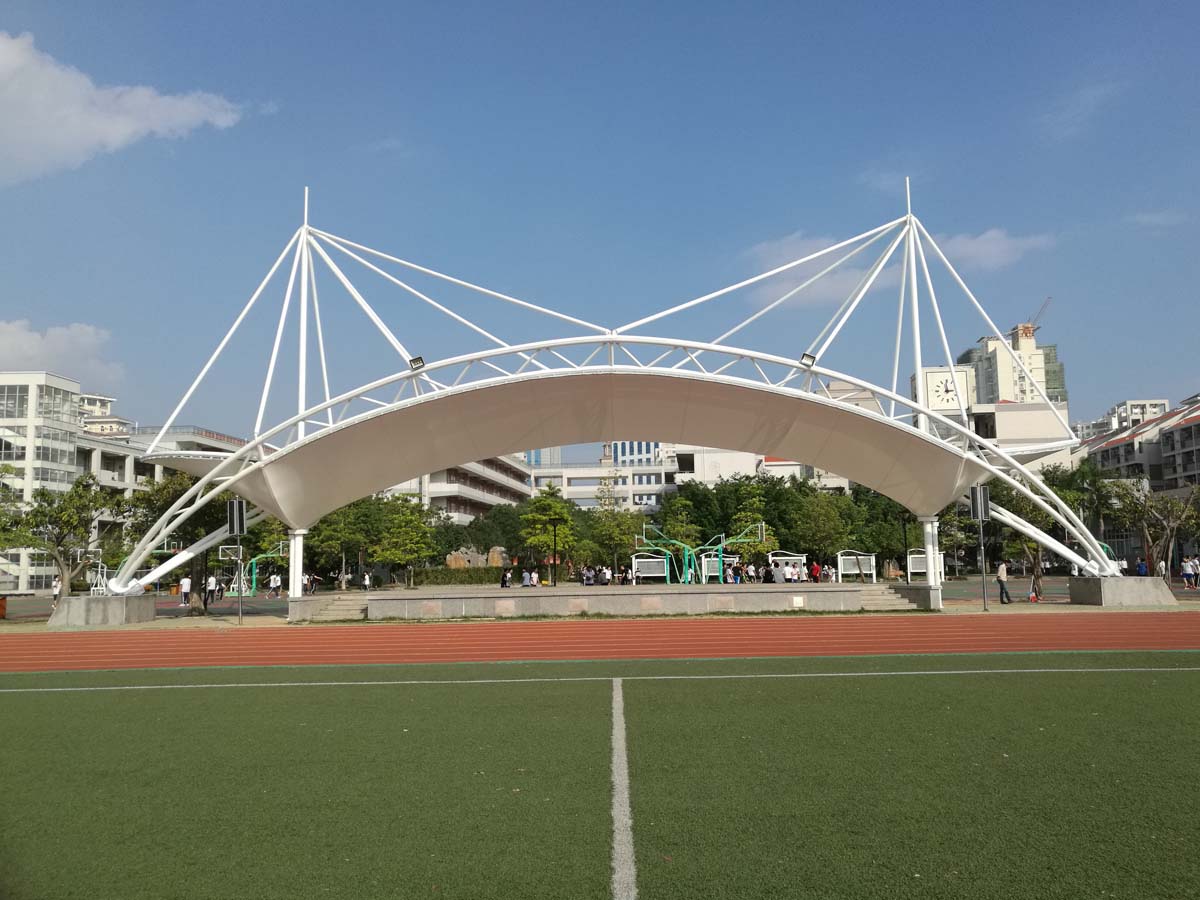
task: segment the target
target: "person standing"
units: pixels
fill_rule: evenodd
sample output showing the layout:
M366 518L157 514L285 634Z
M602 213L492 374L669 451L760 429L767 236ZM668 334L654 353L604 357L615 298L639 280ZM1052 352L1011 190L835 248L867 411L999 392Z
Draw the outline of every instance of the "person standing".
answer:
M192 582L189 575L184 575L180 580L179 584L180 600L180 606L185 606L189 605L189 601L191 590Z
M536 568L531 571L530 576L530 583L533 588L539 586L540 577L538 569Z
M1164 560L1160 559L1157 564L1156 569L1158 577L1169 583L1169 579L1167 575L1167 568Z
M1001 604L1006 604L1013 603L1007 587L1008 575L1007 562L1001 559L996 570L996 580L999 586L1000 600Z
M1138 577L1144 577L1148 576L1149 572L1148 566L1144 558L1138 556L1135 568L1135 575Z
M62 591L62 582L60 576L56 574L53 579L52 584L52 612L56 609L60 599Z
M211 574L207 578L203 600L203 605L206 612L211 602L215 601L216 589L216 579L215 575Z
M819 583L821 575L821 566L815 559L810 568L810 576L813 583Z
M369 591L371 586L371 575L369 570L364 570L362 578L362 591Z

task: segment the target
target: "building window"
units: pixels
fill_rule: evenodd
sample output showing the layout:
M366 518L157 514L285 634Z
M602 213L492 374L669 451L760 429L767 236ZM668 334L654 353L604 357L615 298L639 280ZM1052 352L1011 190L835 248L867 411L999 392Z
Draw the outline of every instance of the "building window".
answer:
M33 470L33 476L35 483L40 482L50 485L69 485L73 483L76 476L74 472L43 467L35 467Z
M12 462L26 460L25 429L6 426L0 426L0 462Z
M74 451L70 449L39 444L35 448L35 460L60 464L74 464Z
M28 385L0 385L0 418L28 418Z
M70 391L42 384L38 389L37 416L65 422L76 422L78 417L78 395Z

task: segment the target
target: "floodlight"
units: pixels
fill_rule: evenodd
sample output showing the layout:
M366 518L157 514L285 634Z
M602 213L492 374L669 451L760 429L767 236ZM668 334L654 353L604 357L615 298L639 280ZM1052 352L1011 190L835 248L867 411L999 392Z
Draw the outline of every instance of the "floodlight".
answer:
M799 365L804 368L812 368L816 363L817 359L813 354L806 352L801 355L799 362Z
M421 369L425 366L425 362L422 356L416 356L409 359L409 366L412 371L417 371Z

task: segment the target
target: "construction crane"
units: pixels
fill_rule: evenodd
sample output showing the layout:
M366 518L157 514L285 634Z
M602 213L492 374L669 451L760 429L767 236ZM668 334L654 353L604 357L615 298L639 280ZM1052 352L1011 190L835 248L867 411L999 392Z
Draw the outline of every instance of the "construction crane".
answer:
M1038 323L1046 311L1052 300L1052 296L1047 296L1039 309L1035 315L1035 316L1029 321L1035 332L1038 327Z

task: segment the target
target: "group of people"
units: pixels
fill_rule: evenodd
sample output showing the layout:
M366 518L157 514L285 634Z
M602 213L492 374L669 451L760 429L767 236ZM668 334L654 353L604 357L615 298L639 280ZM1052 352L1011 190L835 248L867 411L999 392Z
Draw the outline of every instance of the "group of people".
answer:
M204 587L201 597L204 611L207 612L209 605L222 601L227 587L225 583L214 575L210 574L204 583ZM183 575L179 582L179 589L180 601L179 606L184 607L189 606L192 592L192 578L188 575Z
M521 587L537 587L540 583L540 576L537 569L523 568L521 574ZM499 587L504 588L509 588L513 585L514 577L512 569L506 567L502 570Z
M736 584L749 583L775 584L832 581L836 580L836 574L832 566L814 561L807 566L798 561L785 560L782 564L778 561L757 568L754 563L732 563L725 566L723 582Z
M210 605L222 602L227 589L232 586L232 581L219 578L214 574L210 574L203 582L203 590L199 592L203 610L207 611ZM281 598L283 594L283 583L281 573L273 572L266 577L267 598ZM190 605L193 588L193 579L186 574L179 579L178 590L180 598L179 607L185 607ZM302 577L302 592L307 595L315 594L317 586L323 579L314 573L304 573ZM369 587L369 574L366 582Z
M580 569L578 574L580 582L586 586L603 585L609 585L615 582L622 585L632 584L632 576L627 568L621 567L615 575L611 567L605 565L594 567L589 565Z

